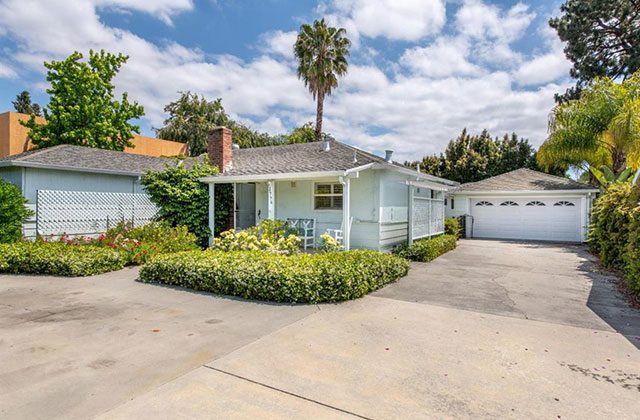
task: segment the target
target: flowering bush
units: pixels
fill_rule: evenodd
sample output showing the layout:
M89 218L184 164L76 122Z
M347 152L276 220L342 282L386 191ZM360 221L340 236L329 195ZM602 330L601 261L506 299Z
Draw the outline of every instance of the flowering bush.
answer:
M154 282L174 285L221 294L239 296L250 299L284 302L334 302L358 298L407 274L409 267L408 261L393 255L372 251L360 250L330 253L283 255L277 253L260 251L238 251L228 252L210 249L205 251L184 252L159 256L143 265L140 271L140 279L144 282Z
M321 234L321 243L320 247L322 251L327 252L336 252L342 250L343 246L338 243L332 236L327 233Z
M270 251L285 254L293 254L299 252L301 243L301 239L295 234L296 230L288 226L285 222L277 220L264 220L259 226L255 226L245 230L237 232L233 229L221 233L219 238L215 238L213 244L212 248L224 251L255 250Z
M118 250L126 260L127 265L139 265L157 255L198 249L196 236L188 231L184 226L171 227L165 224L157 222L153 222L139 227L129 227L126 223L121 223L96 238L86 237L80 237L70 238L65 235L61 236L57 241L69 245L87 245Z

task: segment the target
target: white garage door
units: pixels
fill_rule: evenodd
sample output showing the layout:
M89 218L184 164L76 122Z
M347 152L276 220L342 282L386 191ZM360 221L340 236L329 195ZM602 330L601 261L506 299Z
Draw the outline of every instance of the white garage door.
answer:
M580 199L572 198L545 199L532 197L526 198L493 198L471 199L470 203L473 220L473 237L484 238L537 240L581 242L581 222Z

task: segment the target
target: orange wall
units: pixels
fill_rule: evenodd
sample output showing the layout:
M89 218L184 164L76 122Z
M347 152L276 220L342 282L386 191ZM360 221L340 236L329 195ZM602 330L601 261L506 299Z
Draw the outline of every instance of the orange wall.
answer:
M0 157L8 156L21 153L33 148L28 138L28 133L29 129L21 125L18 121L28 119L29 115L12 112L0 113ZM131 148L127 147L124 151L127 153L138 154L150 156L164 156L187 155L187 146L183 143L143 136L135 135L132 141L135 147ZM46 121L41 117L36 117L37 123L43 123Z

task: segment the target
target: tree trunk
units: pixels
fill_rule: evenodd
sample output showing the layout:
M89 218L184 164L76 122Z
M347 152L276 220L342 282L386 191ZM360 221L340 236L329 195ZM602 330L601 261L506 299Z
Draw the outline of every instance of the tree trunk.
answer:
M620 149L614 149L612 156L613 166L612 170L616 176L626 169L627 164L626 159L626 153Z
M322 141L322 128L323 112L324 92L318 92L317 99L316 127L315 128L315 141Z

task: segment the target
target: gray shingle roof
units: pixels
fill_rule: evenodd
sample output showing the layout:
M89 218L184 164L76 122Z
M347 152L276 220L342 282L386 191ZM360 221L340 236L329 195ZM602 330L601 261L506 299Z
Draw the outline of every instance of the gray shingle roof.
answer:
M79 171L93 172L116 173L131 175L140 175L149 170L162 170L167 166L176 164L175 159L140 155L73 145L59 145L41 149L32 150L19 154L0 158L0 166L19 166L48 167Z
M331 139L329 151L323 151L323 142L316 142L263 147L248 149L238 149L233 151L232 168L225 172L224 176L255 175L281 173L321 172L330 171L342 171L372 163L385 163L385 159Z
M569 179L551 175L525 168L521 168L516 170L475 182L463 184L456 190L457 192L490 191L550 191L573 190L594 190L593 186L577 182Z

